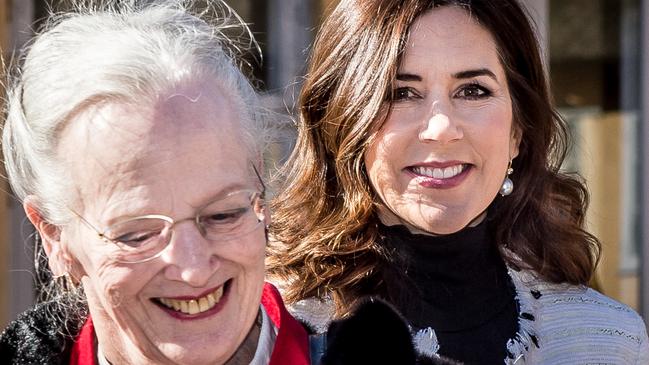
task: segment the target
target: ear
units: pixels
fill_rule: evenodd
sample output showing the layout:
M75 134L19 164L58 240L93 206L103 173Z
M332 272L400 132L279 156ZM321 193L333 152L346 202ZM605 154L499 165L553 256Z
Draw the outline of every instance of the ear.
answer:
M519 149L522 138L522 131L519 126L518 126L514 123L512 127L511 135L510 140L510 159L513 159L518 156L519 152Z
M61 240L61 228L47 221L39 210L36 196L30 195L23 201L23 207L27 217L38 232L41 238L43 247L48 259L49 266L54 276L59 276L68 273L73 274L70 272L71 264L71 260L67 249Z
M256 177L260 180L262 184L265 184L263 180L265 166L264 163L263 155L260 153L255 161L259 161L257 163L253 162L252 165L255 170ZM272 221L271 222L270 206L269 201L265 201L264 212L265 210L264 225L267 227L271 225ZM265 233L268 234L268 232Z

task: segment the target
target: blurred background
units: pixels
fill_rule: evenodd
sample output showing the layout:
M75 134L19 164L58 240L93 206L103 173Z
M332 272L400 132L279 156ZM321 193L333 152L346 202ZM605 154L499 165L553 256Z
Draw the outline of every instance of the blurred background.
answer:
M588 229L603 242L603 256L593 285L606 294L633 307L649 320L649 264L649 237L649 90L649 0L523 0L535 22L543 48L557 106L570 125L574 144L563 169L580 173L587 180L591 196L591 205L588 214ZM263 62L253 62L253 70L268 105L289 117L304 73L309 48L320 22L337 0L229 0L229 4L249 23L262 49ZM21 206L12 196L6 182L0 183L0 328L33 303L35 294L31 227L25 218ZM17 55L47 12L48 2L41 0L0 0L0 49L5 60ZM288 155L293 144L294 132L291 123L286 123L281 141L273 150L272 157L278 164ZM55 9L64 9L64 3L55 0L50 2Z

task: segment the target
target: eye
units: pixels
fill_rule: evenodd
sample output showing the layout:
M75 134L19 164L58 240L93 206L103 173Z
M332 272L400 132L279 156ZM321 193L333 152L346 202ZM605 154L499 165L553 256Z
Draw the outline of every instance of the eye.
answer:
M161 232L160 230L150 230L146 231L142 231L132 232L122 234L110 240L117 242L122 245L129 247L136 248L141 247L147 245L151 241L155 239L160 236Z
M391 97L391 101L395 102L402 101L411 100L420 96L417 93L413 88L409 87L400 87L393 90L392 89Z
M124 248L136 249L157 243L164 234L167 222L161 219L149 218L137 218L120 222L108 228L104 235L104 237Z
M491 96L492 94L490 90L476 83L472 83L474 84L469 84L464 86L456 93L455 97L471 100L476 100L485 98Z
M239 220L248 212L249 208L243 207L242 208L232 209L227 211L217 212L206 215L201 216L200 221L206 228L213 227L225 227L229 226L236 225Z

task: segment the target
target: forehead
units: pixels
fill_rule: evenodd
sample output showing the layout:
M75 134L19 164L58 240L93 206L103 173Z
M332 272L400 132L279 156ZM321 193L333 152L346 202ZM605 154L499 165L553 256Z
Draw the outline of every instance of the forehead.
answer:
M430 64L438 68L444 68L449 70L477 66L481 64L486 67L493 67L500 66L496 44L490 32L466 11L456 6L446 6L438 8L434 8L419 16L411 26L408 41L406 45L403 61L403 65L418 63Z
M62 134L59 152L71 173L77 194L84 206L89 202L98 206L100 210L112 209L113 205L123 205L123 201L129 201L129 209L136 210L168 209L179 204L198 205L205 199L232 185L245 184L249 179L250 153L244 140L241 115L238 110L235 97L216 86L204 83L197 83L179 87L155 100L140 104L115 102L101 104L83 111L73 118Z

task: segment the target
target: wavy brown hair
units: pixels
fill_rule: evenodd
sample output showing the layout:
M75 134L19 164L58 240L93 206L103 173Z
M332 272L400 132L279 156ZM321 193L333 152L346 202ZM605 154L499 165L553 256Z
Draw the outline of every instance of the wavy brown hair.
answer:
M381 109L389 106L391 90L411 25L419 15L435 7L456 6L463 8L491 33L498 47L499 57L505 71L512 100L514 125L521 131L520 151L513 164L516 188L510 196L496 198L489 208L489 219L493 222L495 241L501 243L501 252L508 265L518 269L531 269L542 279L556 283L586 284L592 276L599 257L600 242L583 228L589 194L579 177L559 171L569 145L566 125L553 107L536 37L528 16L516 0L342 0L324 22L314 45L305 82L299 100L298 136L296 146L282 173L283 185L272 204L273 214L272 234L275 239L270 248L268 262L270 275L287 283L285 294L288 302L329 295L333 298L339 315L343 315L358 297L368 294L391 296L385 290L383 275L389 263L378 236L377 196L369 183L363 158L378 123L383 123Z

